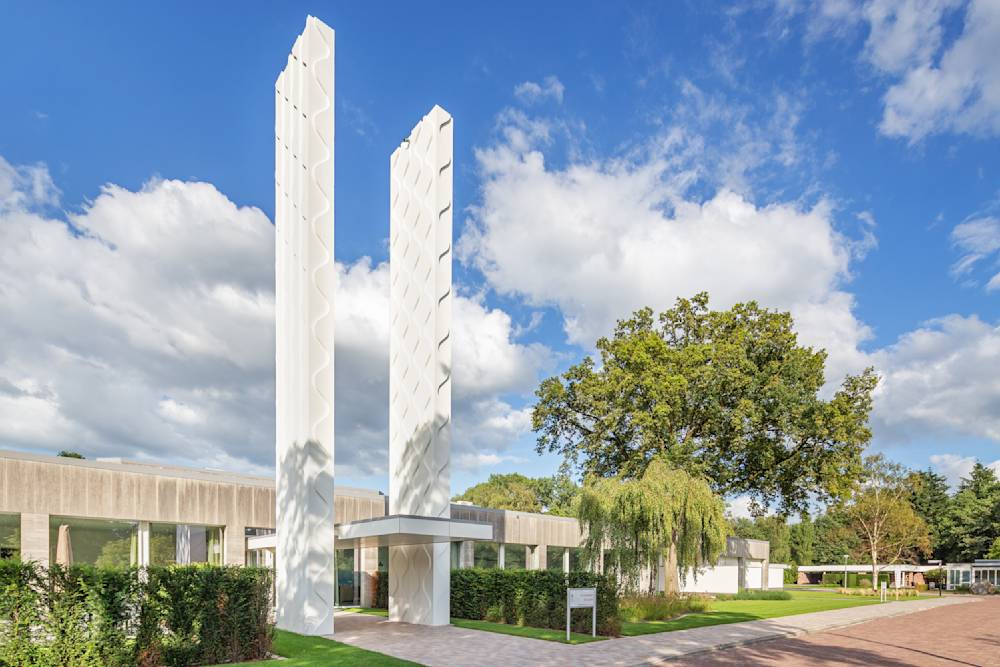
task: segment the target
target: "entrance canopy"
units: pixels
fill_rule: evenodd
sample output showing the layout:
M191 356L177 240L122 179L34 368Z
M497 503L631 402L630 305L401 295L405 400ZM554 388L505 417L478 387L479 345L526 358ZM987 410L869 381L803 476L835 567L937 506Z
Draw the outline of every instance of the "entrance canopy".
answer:
M391 515L341 524L335 527L337 549L388 546L401 546L462 541L489 541L493 539L493 525L486 523L407 515ZM276 548L277 534L270 534L247 537L247 549L251 551Z
M492 524L413 515L391 515L387 516L341 524L336 527L336 543L339 548L357 548L387 546L401 546L462 541L488 541L493 539L493 528Z

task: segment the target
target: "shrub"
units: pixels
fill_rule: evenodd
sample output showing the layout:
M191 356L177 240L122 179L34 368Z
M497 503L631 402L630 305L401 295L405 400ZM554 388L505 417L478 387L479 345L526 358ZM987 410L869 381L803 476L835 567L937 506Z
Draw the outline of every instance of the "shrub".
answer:
M372 602L374 608L383 609L388 609L388 572L377 571L372 576L373 579L372 584L373 587Z
M621 620L627 622L663 621L690 613L699 613L707 611L710 607L710 600L703 596L687 596L659 594L655 595L630 596L622 598L619 602L619 611Z
M783 570L783 583L788 584L796 584L798 581L798 567L793 564Z
M526 626L559 629L565 628L567 587L597 587L597 633L603 635L616 637L620 629L617 594L613 581L602 575L585 572L565 573L545 570L469 569L451 570L451 616L458 618L493 621ZM574 631L591 632L591 612L588 608L572 611L571 626Z
M35 667L117 667L127 665L192 665L260 659L270 654L272 632L269 622L272 575L269 570L237 567L185 566L122 569L81 566L41 568L37 563L0 562L0 665Z

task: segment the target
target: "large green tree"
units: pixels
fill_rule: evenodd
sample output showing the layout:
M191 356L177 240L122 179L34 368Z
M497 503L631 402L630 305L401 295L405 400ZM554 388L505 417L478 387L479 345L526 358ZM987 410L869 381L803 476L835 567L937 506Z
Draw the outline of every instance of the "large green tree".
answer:
M655 590L657 567L661 558L665 561L666 593L679 592L679 571L685 573L716 561L725 549L728 526L722 499L713 492L706 480L670 466L664 457L656 457L637 478L589 476L585 482L578 509L578 517L585 530L584 553L589 562L596 563L605 548L605 571L616 574L627 590L636 591L647 586L650 591ZM649 576L645 582L640 580L644 573Z
M798 523L789 525L789 546L791 557L791 562L797 565L810 565L814 563L814 559L816 540L816 532L814 523L807 514L803 514Z
M950 561L968 561L983 557L990 548L995 539L1000 536L1000 484L993 470L977 462L968 477L963 479L951 502L946 520L942 528L942 543Z
M855 554L859 553L861 548L861 541L849 524L849 520L844 513L836 508L830 508L823 514L817 517L814 523L815 538L813 559L815 563L824 564L843 564L846 556L848 561L854 563L856 559Z
M466 501L482 507L530 512L542 512L562 516L573 516L580 487L565 475L537 478L531 478L519 473L509 474L493 474L485 481L468 488L465 492L453 498L457 501Z
M811 501L846 497L861 469L861 454L871 435L867 424L876 377L872 369L846 379L830 400L821 399L826 353L799 344L790 313L767 310L754 302L738 304L727 310L710 311L705 293L679 301L657 318L648 307L619 322L612 336L598 340L599 362L589 356L559 376L546 379L538 388L532 423L538 437L537 450L562 453L566 467L599 477L639 478L655 457L704 479L721 495L749 494L755 512L772 506L787 514L804 510Z
M927 469L910 473L906 481L909 491L910 501L914 509L926 523L930 531L932 555L936 558L945 558L945 552L942 540L950 504L947 481L944 476Z
M928 526L914 509L910 501L910 493L905 474L900 466L890 463L880 455L867 457L865 476L850 502L846 504L843 511L860 542L857 556L870 564L872 587L877 586L880 565L897 563L902 561L917 562L920 556L930 553Z

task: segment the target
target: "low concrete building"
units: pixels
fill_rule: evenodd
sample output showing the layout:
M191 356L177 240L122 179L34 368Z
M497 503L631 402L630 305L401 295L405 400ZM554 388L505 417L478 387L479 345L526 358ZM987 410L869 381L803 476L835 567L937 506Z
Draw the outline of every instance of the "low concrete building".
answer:
M872 566L864 564L823 564L819 565L798 566L797 584L812 584L817 585L823 583L824 574L840 575L838 583L846 572L850 581L852 574L856 575L858 580L866 579L870 581L872 574ZM890 587L909 588L926 583L924 573L940 568L940 566L899 563L877 565L879 576L887 575Z
M273 566L276 541L274 478L120 460L85 460L0 451L0 557L15 557L42 562L83 562L102 565L138 565L206 562L220 564ZM574 570L583 568L582 534L576 518L484 508L460 502L451 504L451 522L491 525L493 540L451 542L451 568L478 567L488 568ZM342 534L347 523L355 533L363 522L388 516L388 497L377 491L339 486L335 490L337 601L343 605L372 605L376 573L388 571L388 546L367 546L366 540ZM781 588L783 566L769 563L769 544L765 541L729 538L726 553L716 566L686 573L682 589L689 592L734 593L743 588ZM660 591L665 579L662 569L654 576Z
M970 563L951 563L944 566L947 572L946 586L949 591L970 586L976 583L984 582L1000 588L1000 559L978 559Z

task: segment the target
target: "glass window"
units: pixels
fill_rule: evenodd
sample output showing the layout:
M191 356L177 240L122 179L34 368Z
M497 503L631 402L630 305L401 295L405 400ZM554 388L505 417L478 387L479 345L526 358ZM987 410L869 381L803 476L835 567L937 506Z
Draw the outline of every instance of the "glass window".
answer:
M164 565L205 563L219 565L222 561L222 527L201 526L184 524L150 523L150 565Z
M76 563L95 565L99 567L125 567L138 565L138 526L136 522L117 521L50 516L50 563L68 565Z
M504 565L505 569L526 569L527 565L527 558L528 548L526 545L512 544L505 544Z
M564 569L563 564L563 556L565 551L565 547L554 547L550 546L546 548L546 569L562 571Z
M377 556L378 562L377 566L379 572L384 573L388 573L389 555L389 548L386 546L378 547Z
M460 569L461 542L450 542L450 563L451 569Z
M0 559L15 559L19 558L20 552L20 514L6 514L0 513Z
M360 595L359 584L359 579L355 565L355 549L335 549L337 580L337 604L341 606L354 606L358 604Z
M961 573L961 581L962 585L969 585L971 578L971 571L967 570L963 570Z
M499 545L494 542L475 542L474 549L474 567L479 568L496 568L498 565Z
M580 548L569 548L569 571L581 571L585 569L583 559L583 550Z

